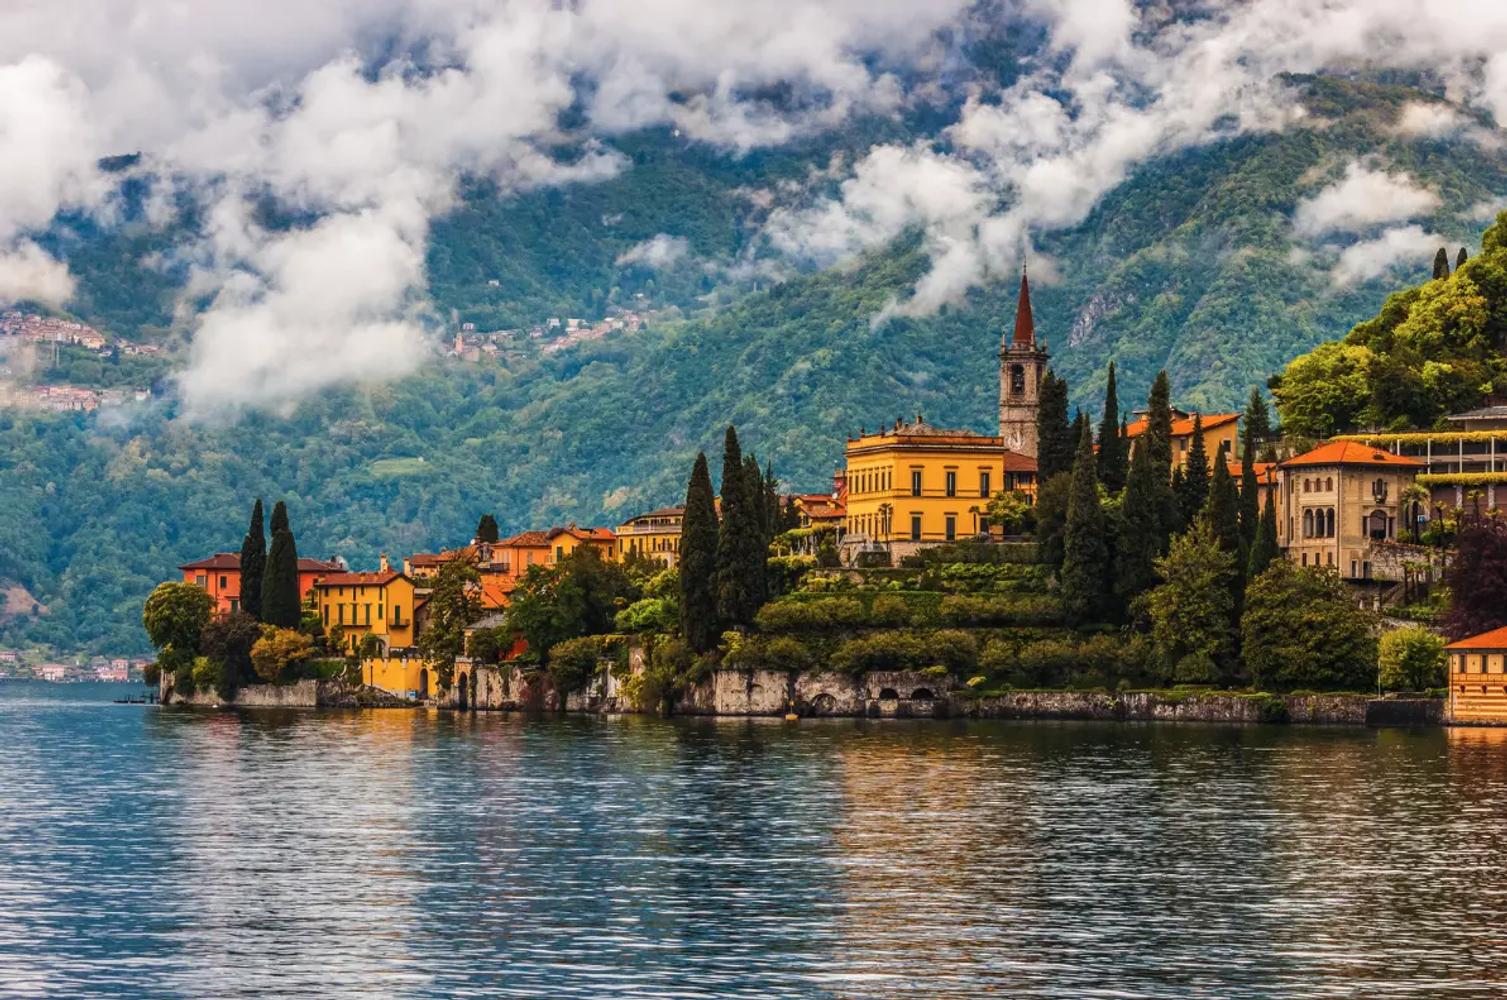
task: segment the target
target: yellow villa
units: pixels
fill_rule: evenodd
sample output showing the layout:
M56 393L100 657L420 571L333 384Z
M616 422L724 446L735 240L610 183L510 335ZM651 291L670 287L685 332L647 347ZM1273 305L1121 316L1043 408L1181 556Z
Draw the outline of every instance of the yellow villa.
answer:
M1450 722L1498 724L1507 723L1507 628L1499 628L1451 643L1445 648L1448 659L1448 705Z
M920 420L849 440L846 451L846 504L844 542L846 548L880 545L902 555L922 546L972 538L989 533L987 503L996 492L1018 490L1034 496L1036 460L1006 450L1003 437L933 427Z
M616 536L618 559L625 559L631 554L662 560L666 567L674 567L677 562L685 507L667 507L632 517L617 529Z

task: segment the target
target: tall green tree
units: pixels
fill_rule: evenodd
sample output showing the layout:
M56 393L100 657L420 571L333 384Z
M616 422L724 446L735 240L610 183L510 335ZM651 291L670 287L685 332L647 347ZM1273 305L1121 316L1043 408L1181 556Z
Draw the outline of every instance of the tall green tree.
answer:
M1247 581L1253 580L1267 569L1274 560L1281 556L1278 545L1275 501L1274 497L1268 499L1263 508L1257 533L1251 545L1246 574Z
M1259 527L1260 511L1259 486L1255 470L1260 448L1269 432L1265 404L1258 391L1253 390L1243 418L1239 518L1242 537L1248 549L1254 542Z
M475 535L476 541L483 543L495 543L499 541L500 533L498 524L494 516L490 513L484 513L479 520Z
M773 536L773 526L769 516L768 498L760 465L756 457L751 454L745 459L745 494L748 500L749 513L756 526L756 535L762 559L752 581L754 606L756 611L768 599L767 574L766 568L769 543Z
M454 559L443 564L435 577L427 606L427 619L416 643L421 654L434 671L442 688L448 689L453 683L456 658L464 652L464 629L482 617L483 611L480 601L480 576L475 566L466 560Z
M1242 624L1243 661L1253 684L1265 690L1317 689L1363 691L1373 689L1377 678L1378 646L1375 615L1359 607L1333 567L1300 567L1285 559L1276 559L1248 588Z
M1121 418L1118 400L1115 363L1111 362L1108 369L1105 397L1098 438L1098 472L1100 481L1109 492L1118 493L1124 488L1127 474L1127 460L1126 443L1121 434Z
M1068 415L1068 385L1049 369L1043 377L1038 396L1037 432L1038 440L1038 482L1045 482L1057 474L1070 472L1076 445Z
M759 606L759 581L765 573L766 547L762 542L756 505L748 494L747 476L735 428L729 425L725 437L721 487L722 507L717 558L716 584L718 617L725 626L750 625Z
M1458 254L1456 258L1455 269L1457 270L1467 262L1468 258L1468 253L1466 248L1462 246L1458 249Z
M688 484L682 528L679 562L681 627L687 643L697 652L705 652L715 647L721 632L717 614L716 573L719 528L706 455L699 452Z
M263 508L262 501L259 497L254 504L247 533L244 537L240 555L240 610L253 618L259 618L261 613L263 581L267 556L266 540L263 528Z
M1061 598L1069 615L1081 622L1102 620L1108 609L1110 574L1110 555L1105 515L1100 502L1096 459L1091 428L1084 422L1072 474L1063 545L1064 555L1059 577Z
M280 500L274 508L271 520L272 538L263 580L261 620L269 624L290 629L299 627L302 615L297 563L298 557L295 539L290 527L285 504Z
M1153 644L1167 668L1171 679L1181 683L1213 683L1227 681L1234 673L1235 640L1230 579L1236 570L1232 558L1219 545L1205 519L1200 519L1186 532L1172 539L1168 554L1157 561L1156 567L1161 583L1147 594L1145 603L1150 620Z
M1145 433L1150 449L1149 457L1164 482L1170 482L1172 473L1172 419L1170 397L1170 382L1164 369L1155 377L1148 401L1147 425Z
M1203 509L1208 498L1210 486L1210 461L1205 444L1201 414L1195 414L1193 420L1192 439L1187 456L1180 485L1179 505L1183 523L1191 523Z
M1114 592L1124 609L1133 609L1137 599L1157 584L1155 560L1163 554L1164 538L1158 506L1165 485L1158 482L1149 450L1143 441L1132 446L1126 485L1120 508L1120 523L1115 549Z
M1239 515L1239 496L1226 463L1221 462L1216 466L1203 516L1207 521L1221 549L1230 555L1233 567L1229 582L1232 600L1232 628L1237 628L1243 604L1246 568L1249 556L1249 549L1241 535Z
M1447 250L1442 246L1438 248L1434 259L1432 275L1433 279L1447 278L1450 274L1450 269L1449 256Z

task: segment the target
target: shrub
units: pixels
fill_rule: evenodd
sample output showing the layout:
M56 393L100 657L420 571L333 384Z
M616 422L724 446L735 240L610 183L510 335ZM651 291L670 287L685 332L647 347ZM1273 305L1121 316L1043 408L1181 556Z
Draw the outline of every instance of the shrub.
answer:
M1441 686L1445 683L1445 644L1443 639L1422 626L1415 626L1395 630L1384 634L1379 643L1379 674L1381 686L1388 690L1420 691Z
M856 589L856 584L844 574L838 573L812 573L804 577L799 588L800 592L815 593L824 593L850 591Z
M768 582L768 594L777 597L801 588L803 580L818 566L815 556L801 555L771 556L767 561L766 575Z
M789 632L820 631L861 626L867 618L862 602L851 598L822 598L809 601L780 601L767 604L756 613L755 624L759 630L765 632Z
M559 642L550 648L547 659L556 690L563 695L577 692L583 689L599 669L605 650L602 636L587 636Z
M1290 713L1284 700L1277 696L1268 694L1260 697L1258 701L1258 720L1263 723L1269 723L1284 724L1290 722Z
M765 652L766 660L771 667L793 671L809 670L814 665L814 658L806 646L797 639L789 636L778 636L769 640Z
M1299 568L1287 560L1278 560L1249 584L1242 623L1243 655L1254 685L1267 690L1315 689L1320 690L1368 690L1374 685L1378 660L1377 641L1373 633L1374 615L1358 607L1333 568Z
M869 622L876 627L893 626L900 626L910 623L912 619L912 605L902 597L887 594L875 597L869 615Z
M493 664L499 662L511 644L511 633L502 627L476 629L469 634L467 641L468 654L474 663Z
M970 633L955 629L943 629L932 633L926 638L931 649L930 662L944 667L952 674L961 676L972 672L978 664L979 651L977 639Z
M293 667L310 658L313 652L313 643L310 637L296 630L262 625L262 637L252 646L251 657L254 670L261 679L270 683L276 683L290 676Z
M193 686L196 690L205 690L212 689L223 699L227 700L234 695L227 683L227 671L224 663L207 656L198 656L193 659L191 671Z
M1006 626L1028 624L1055 624L1061 622L1063 617L1060 605L1056 599L1043 595L1018 596L950 595L941 601L938 612L941 622L948 625L977 626Z
M619 632L630 633L667 632L675 629L679 622L679 603L663 598L646 598L634 602L615 614L614 626Z
M832 668L842 672L858 674L874 671L919 669L932 663L935 659L927 643L917 634L910 632L891 631L843 641L831 655Z

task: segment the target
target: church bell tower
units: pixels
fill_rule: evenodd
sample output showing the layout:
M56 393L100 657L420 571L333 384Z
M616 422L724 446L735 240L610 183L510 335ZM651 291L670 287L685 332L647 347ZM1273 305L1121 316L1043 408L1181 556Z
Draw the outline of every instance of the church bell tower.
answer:
M1027 274L1023 269L1013 333L1004 338L1000 352L1000 434L1008 450L1036 459L1038 452L1037 425L1040 386L1047 370L1049 359L1046 342L1036 339Z

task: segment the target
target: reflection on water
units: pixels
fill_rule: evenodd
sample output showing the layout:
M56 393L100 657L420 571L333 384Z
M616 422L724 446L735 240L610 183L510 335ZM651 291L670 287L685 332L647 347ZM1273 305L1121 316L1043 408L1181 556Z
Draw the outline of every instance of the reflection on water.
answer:
M0 995L643 996L970 997L974 996L1177 997L1501 996L1507 989L1507 874L1502 863L1507 812L1507 733L1087 724L603 720L409 712L212 714L109 704L109 692L0 686L0 839Z

